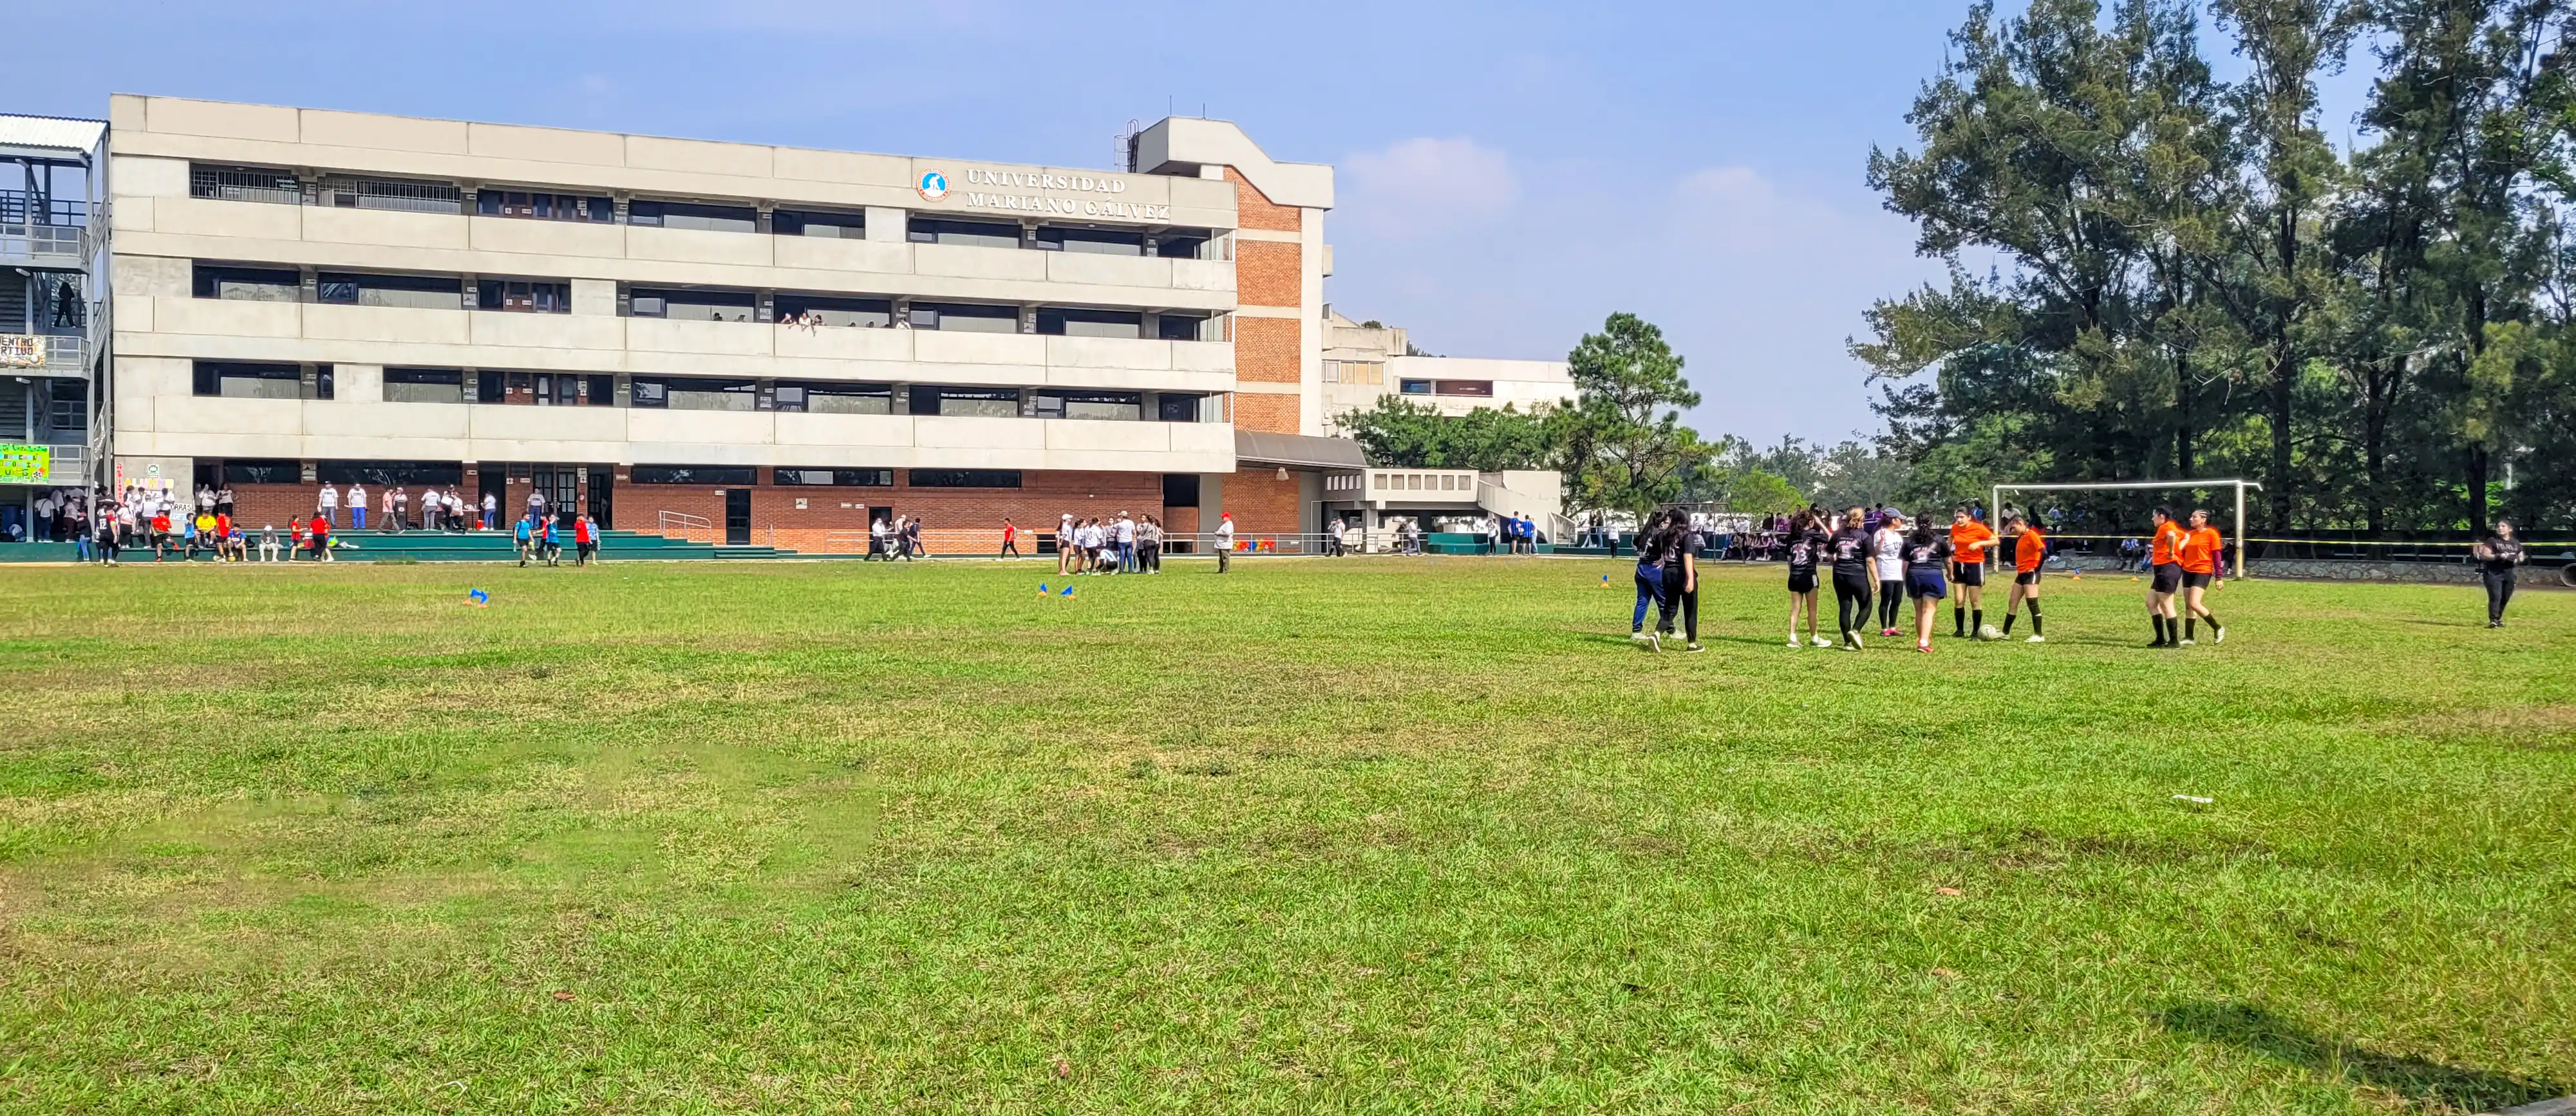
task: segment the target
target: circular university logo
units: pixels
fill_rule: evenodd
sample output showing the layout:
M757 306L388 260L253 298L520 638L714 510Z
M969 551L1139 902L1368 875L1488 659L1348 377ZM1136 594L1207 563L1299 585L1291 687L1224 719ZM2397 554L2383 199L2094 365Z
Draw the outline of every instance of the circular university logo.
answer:
M923 172L917 184L917 191L924 200L935 202L942 200L948 194L948 187L944 174L935 170Z

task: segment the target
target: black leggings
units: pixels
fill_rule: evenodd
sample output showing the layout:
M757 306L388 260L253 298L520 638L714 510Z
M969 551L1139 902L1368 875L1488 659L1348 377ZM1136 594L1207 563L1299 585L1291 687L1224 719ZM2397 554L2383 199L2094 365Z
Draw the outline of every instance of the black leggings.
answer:
M2487 596L2490 624L2500 624L2516 588L2516 572L2510 569L2500 571L2482 570L2481 574Z
M1899 627L1899 610L1904 597L1904 583L1900 580L1881 579L1878 583L1879 597L1877 610L1881 629Z
M1872 586L1866 574L1849 574L1838 572L1834 575L1833 582L1838 604L1839 631L1847 635L1866 626L1870 617Z
M1697 640L1697 594L1695 589L1686 589L1687 577L1679 561L1666 564L1663 579L1664 592L1659 611L1658 630L1668 634L1674 630L1675 611L1680 612L1687 641L1695 644Z

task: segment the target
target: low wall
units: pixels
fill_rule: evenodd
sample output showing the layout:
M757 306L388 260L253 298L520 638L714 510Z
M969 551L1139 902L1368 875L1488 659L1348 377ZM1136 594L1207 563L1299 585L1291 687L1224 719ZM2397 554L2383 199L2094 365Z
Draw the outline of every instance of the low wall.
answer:
M2250 576L2281 579L2459 584L2477 584L2480 580L2477 566L2465 563L2388 561L2355 559L2281 559L2256 560L2248 567ZM2065 564L2086 572L2135 572L2114 557L2064 556ZM2524 585L2565 585L2566 570L2553 565L2525 567L2519 578ZM2060 558L2052 558L2050 568L2058 570Z

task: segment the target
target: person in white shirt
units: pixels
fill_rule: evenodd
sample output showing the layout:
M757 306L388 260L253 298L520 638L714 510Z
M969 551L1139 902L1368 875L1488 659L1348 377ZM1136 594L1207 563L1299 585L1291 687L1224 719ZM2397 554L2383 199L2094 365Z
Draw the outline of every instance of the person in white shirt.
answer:
M497 499L493 493L487 491L482 494L481 502L482 520L482 530L492 530L497 527Z
M353 529L364 530L367 524L367 494L361 483L352 482L345 493L351 519Z
M422 529L426 531L435 531L440 529L440 521L443 509L439 490L434 486L430 486L420 495L421 523Z
M464 502L456 489L450 488L444 496L446 519L450 530L464 530L466 514Z
M1218 573L1223 574L1229 571L1230 565L1230 555L1234 546L1235 529L1230 513L1222 513L1215 533L1215 546L1218 559Z
M56 505L52 492L48 491L40 495L34 504L35 520L34 539L40 542L51 541L56 510Z
M1883 518L1881 528L1871 537L1871 553L1880 596L1878 609L1882 636L1896 636L1902 633L1897 625L1900 606L1905 597L1906 562L1904 551L1906 544L1906 521L1901 515L1890 512Z
M280 544L273 524L264 527L259 548L262 562L272 563L279 560Z
M338 510L340 493L332 485L325 483L318 491L317 513L334 527L339 526ZM211 508L211 492L204 493L206 506Z
M1059 527L1055 534L1055 543L1059 560L1059 575L1068 575L1075 571L1076 565L1076 527L1074 519L1068 512L1061 516Z
M1124 573L1137 571L1135 543L1136 539L1136 524L1127 511L1122 510L1115 524L1115 542L1118 559L1118 571Z
M409 495L402 487L396 486L386 493L388 527L393 531L398 533L408 528Z

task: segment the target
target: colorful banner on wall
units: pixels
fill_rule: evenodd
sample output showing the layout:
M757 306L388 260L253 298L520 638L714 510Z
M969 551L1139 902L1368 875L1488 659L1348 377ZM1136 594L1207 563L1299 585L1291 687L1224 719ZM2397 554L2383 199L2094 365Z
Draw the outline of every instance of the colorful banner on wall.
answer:
M0 443L0 484L46 484L51 482L51 446L39 444Z
M40 335L18 334L0 334L0 367L25 368L43 367L47 359L46 337Z

